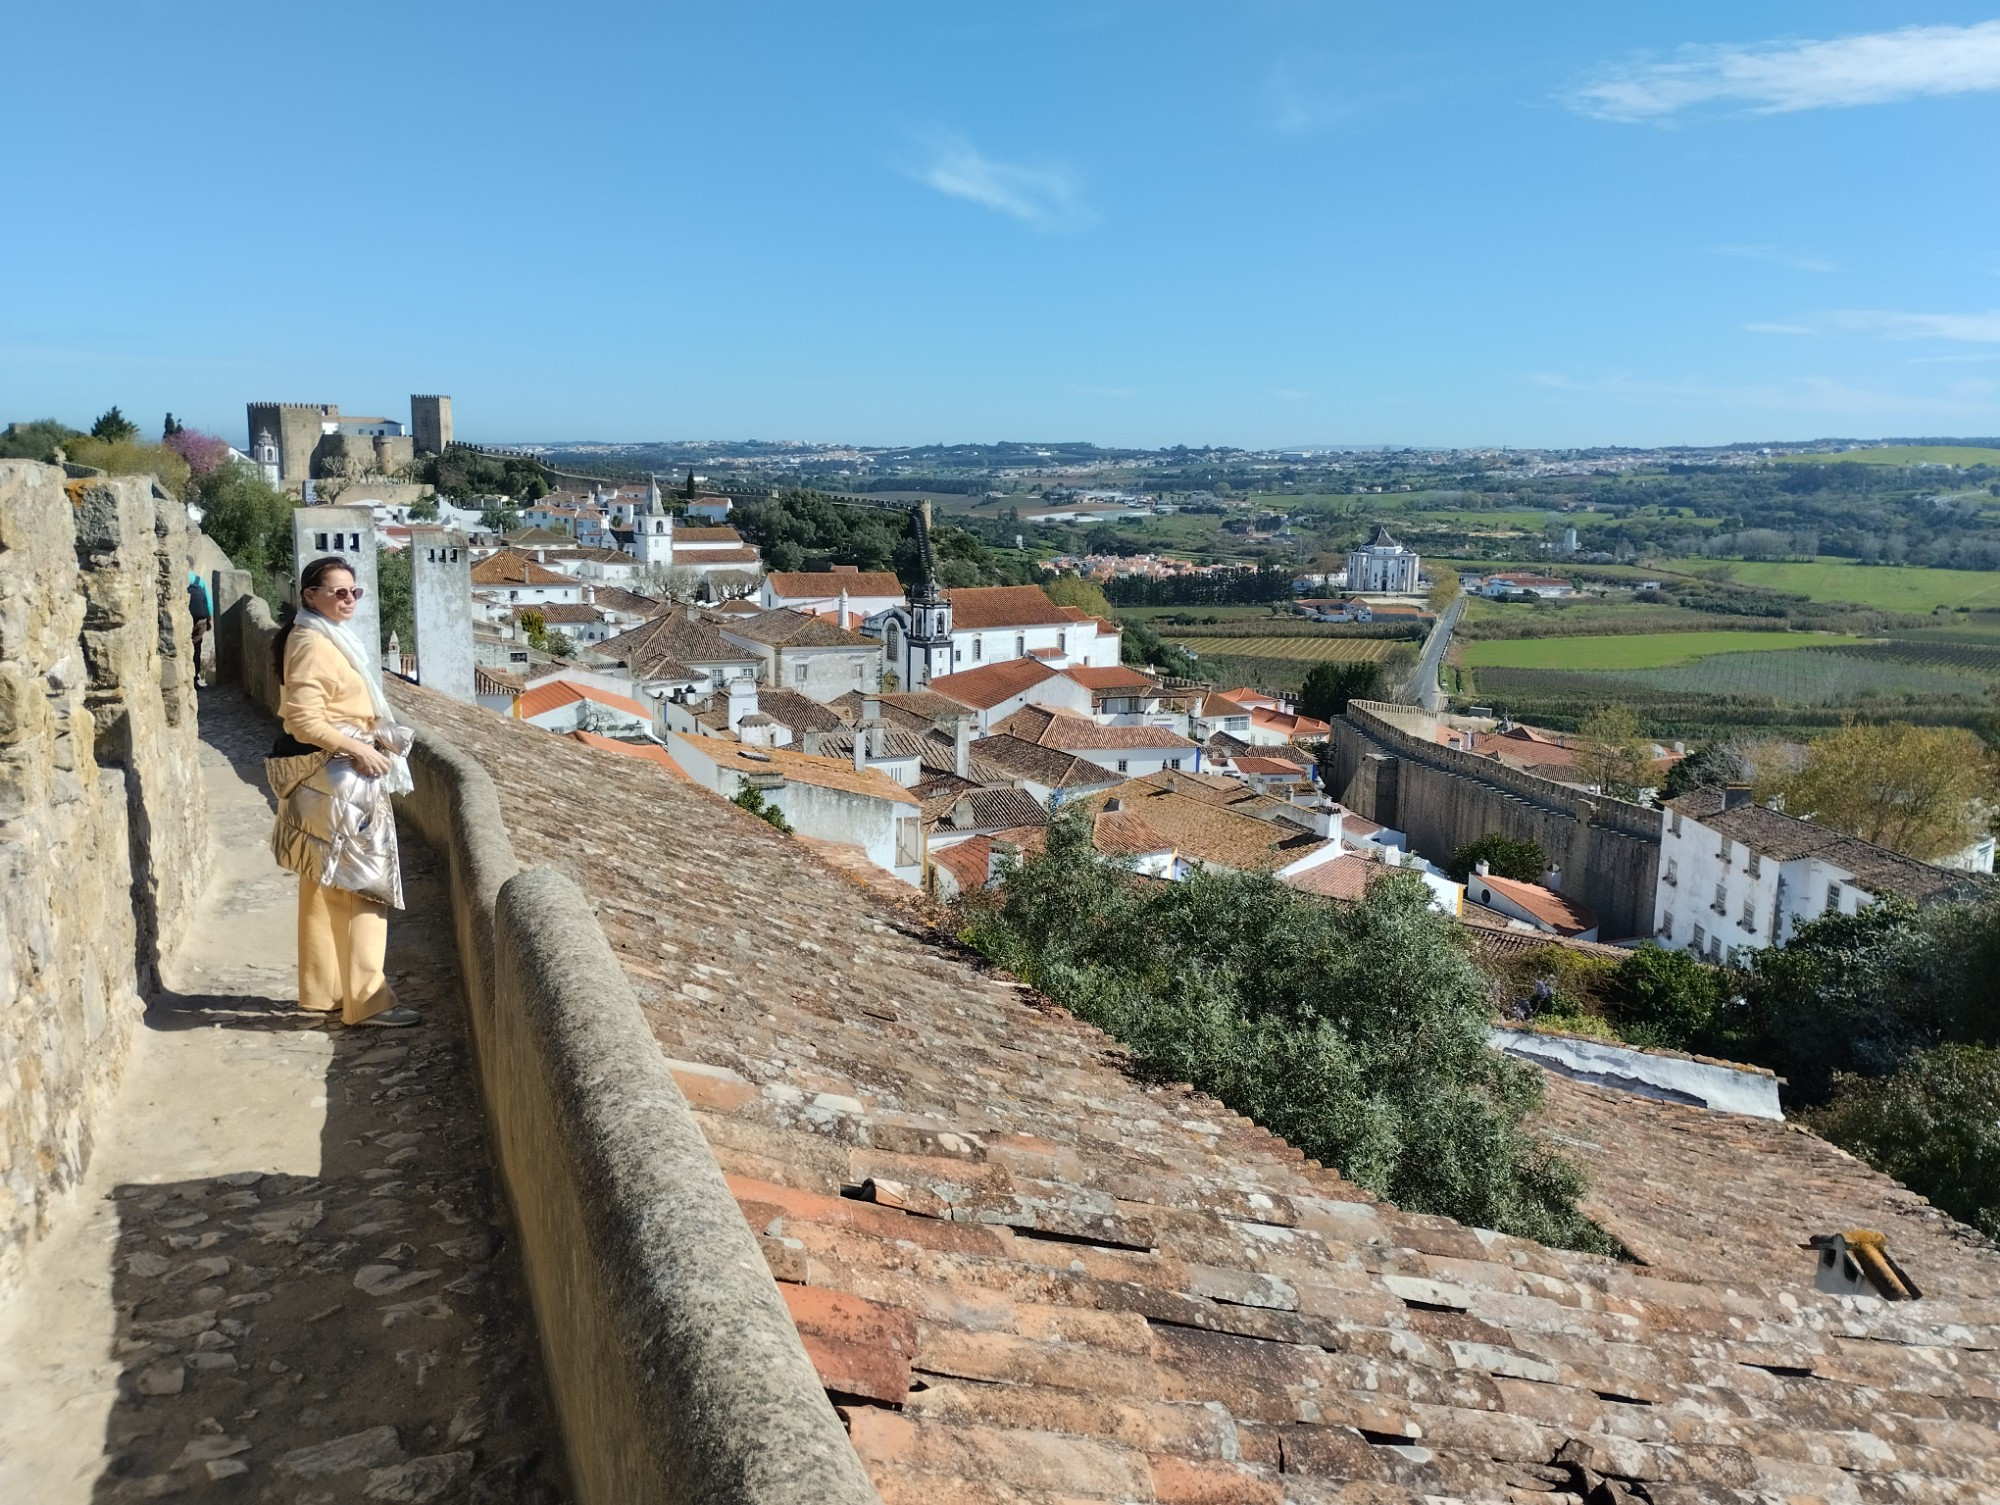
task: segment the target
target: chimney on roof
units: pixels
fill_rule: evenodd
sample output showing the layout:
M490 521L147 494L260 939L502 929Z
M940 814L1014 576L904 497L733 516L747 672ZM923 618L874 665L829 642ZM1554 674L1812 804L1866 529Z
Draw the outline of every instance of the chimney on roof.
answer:
M546 561L546 548L538 546L535 550L535 562L543 565Z
M844 630L848 626L849 604L849 594L844 584L839 593L837 606L836 621L836 626Z
M878 720L868 726L869 756L875 759L881 759L887 756L886 741L886 726Z
M1749 804L1752 796L1752 790L1748 785L1726 785L1723 791L1723 810L1730 810Z
M967 717L960 717L953 725L953 768L956 776L963 779L970 779L971 735L971 720Z
M1552 865L1543 875L1542 885L1553 893L1560 894L1563 880L1562 868L1558 865Z
M1490 875L1490 863L1484 859L1480 859L1475 863L1473 871L1478 877L1486 877Z
M738 677L727 682L727 726L730 731L736 731L745 716L758 714L758 693L755 681L748 677Z
M1314 833L1325 839L1337 842L1342 839L1344 812L1339 805L1312 809L1310 813Z
M803 732L802 751L807 754L817 756L822 754L824 741L824 733L818 729L808 728Z
M865 772L868 766L869 748L868 734L873 723L865 721L856 725L853 732L852 751L852 766L856 772Z
M585 605L595 605L595 585L586 583L583 587L583 600Z
M971 829L977 825L977 815L969 798L961 796L952 809L950 820L953 827L957 829Z
M1855 1229L1842 1233L1814 1235L1809 1244L1819 1252L1814 1284L1816 1289L1833 1294L1877 1296L1890 1301L1920 1299L1922 1294L1908 1275L1888 1254L1885 1236L1876 1230Z

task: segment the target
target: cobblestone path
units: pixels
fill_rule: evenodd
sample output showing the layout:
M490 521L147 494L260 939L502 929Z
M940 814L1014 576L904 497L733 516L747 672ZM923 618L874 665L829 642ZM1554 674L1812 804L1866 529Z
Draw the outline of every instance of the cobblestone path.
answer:
M27 1282L0 1309L0 1500L57 1505L164 1498L327 1505L366 1501L557 1505L568 1498L520 1274L482 1137L441 873L428 850L405 842L406 911L391 918L391 985L429 1021L411 1030L342 1029L294 1012L293 881L268 858L269 807L260 769L274 726L227 687L203 691L201 726L215 840L214 878L195 932L183 938L137 1040L118 1101L100 1132L88 1177L30 1260Z

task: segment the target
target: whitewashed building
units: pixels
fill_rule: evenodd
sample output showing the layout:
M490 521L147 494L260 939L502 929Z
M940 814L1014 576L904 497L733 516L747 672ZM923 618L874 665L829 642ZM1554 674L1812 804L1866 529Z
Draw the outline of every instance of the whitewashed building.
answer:
M1919 903L1957 896L1972 885L1967 875L1923 863L1867 842L1753 803L1747 789L1709 787L1666 802L1656 893L1655 938L1663 945L1716 960L1787 943L1800 925L1829 913L1851 914L1891 893Z
M1347 556L1346 587L1351 592L1385 594L1412 594L1418 591L1419 556L1394 540L1379 523L1368 542Z

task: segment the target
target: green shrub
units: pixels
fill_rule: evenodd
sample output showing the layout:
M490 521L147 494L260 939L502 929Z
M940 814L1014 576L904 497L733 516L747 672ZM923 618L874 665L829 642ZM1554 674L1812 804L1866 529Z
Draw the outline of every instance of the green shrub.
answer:
M2000 1049L1948 1044L1913 1056L1901 1070L1886 1078L1865 1079L1844 1073L1835 1075L1831 1103L1805 1117L1810 1127L1923 1195L1955 1217L1994 1238L2000 1238Z
M1491 832L1454 850L1447 866L1450 875L1460 883L1466 882L1480 861L1485 861L1493 875L1525 882L1540 883L1548 870L1548 860L1542 848L1533 841L1511 839L1498 832Z
M1617 1246L1575 1208L1583 1175L1522 1127L1541 1094L1539 1075L1487 1048L1488 986L1453 922L1430 908L1427 889L1411 876L1384 880L1358 904L1337 907L1299 895L1267 876L1196 873L1183 883L1144 883L1096 857L1085 822L1072 814L1051 826L1045 851L1013 869L998 898L965 904L963 939L1133 1048L1140 1070L1157 1079L1186 1081L1257 1121L1359 1184L1402 1205L1562 1246L1611 1254Z
M1717 1015L1730 996L1729 974L1704 964L1687 952L1665 949L1648 941L1617 966L1610 979L1609 1002L1620 1036L1630 1043L1687 1051L1706 1049Z

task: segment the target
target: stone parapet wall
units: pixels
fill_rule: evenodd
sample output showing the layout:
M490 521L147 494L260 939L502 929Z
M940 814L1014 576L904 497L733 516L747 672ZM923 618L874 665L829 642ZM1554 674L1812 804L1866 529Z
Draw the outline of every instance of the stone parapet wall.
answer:
M566 878L544 867L521 872L487 771L423 723L424 692L391 683L390 694L420 734L411 762L415 791L399 801L399 817L446 860L453 922L489 1133L517 1223L545 1361L579 1498L588 1505L696 1501L733 1505L867 1505L878 1500L832 1408L774 1281L584 895ZM270 668L274 618L241 574L225 574L220 604L246 695L275 712L279 692Z
M1662 816L1659 810L1594 795L1419 737L1409 728L1429 720L1411 708L1356 701L1334 722L1329 744L1329 787L1334 796L1360 815L1406 833L1414 849L1442 863L1456 848L1491 832L1534 842L1563 870L1563 891L1591 907L1600 917L1603 939L1650 935L1652 930Z
M66 478L60 468L0 460L0 916L0 1289L16 1278L27 1250L44 1229L52 1201L79 1179L88 1161L97 1119L114 1090L161 957L188 924L208 870L206 803L198 767L195 698L185 584L192 535L184 508L142 478Z

